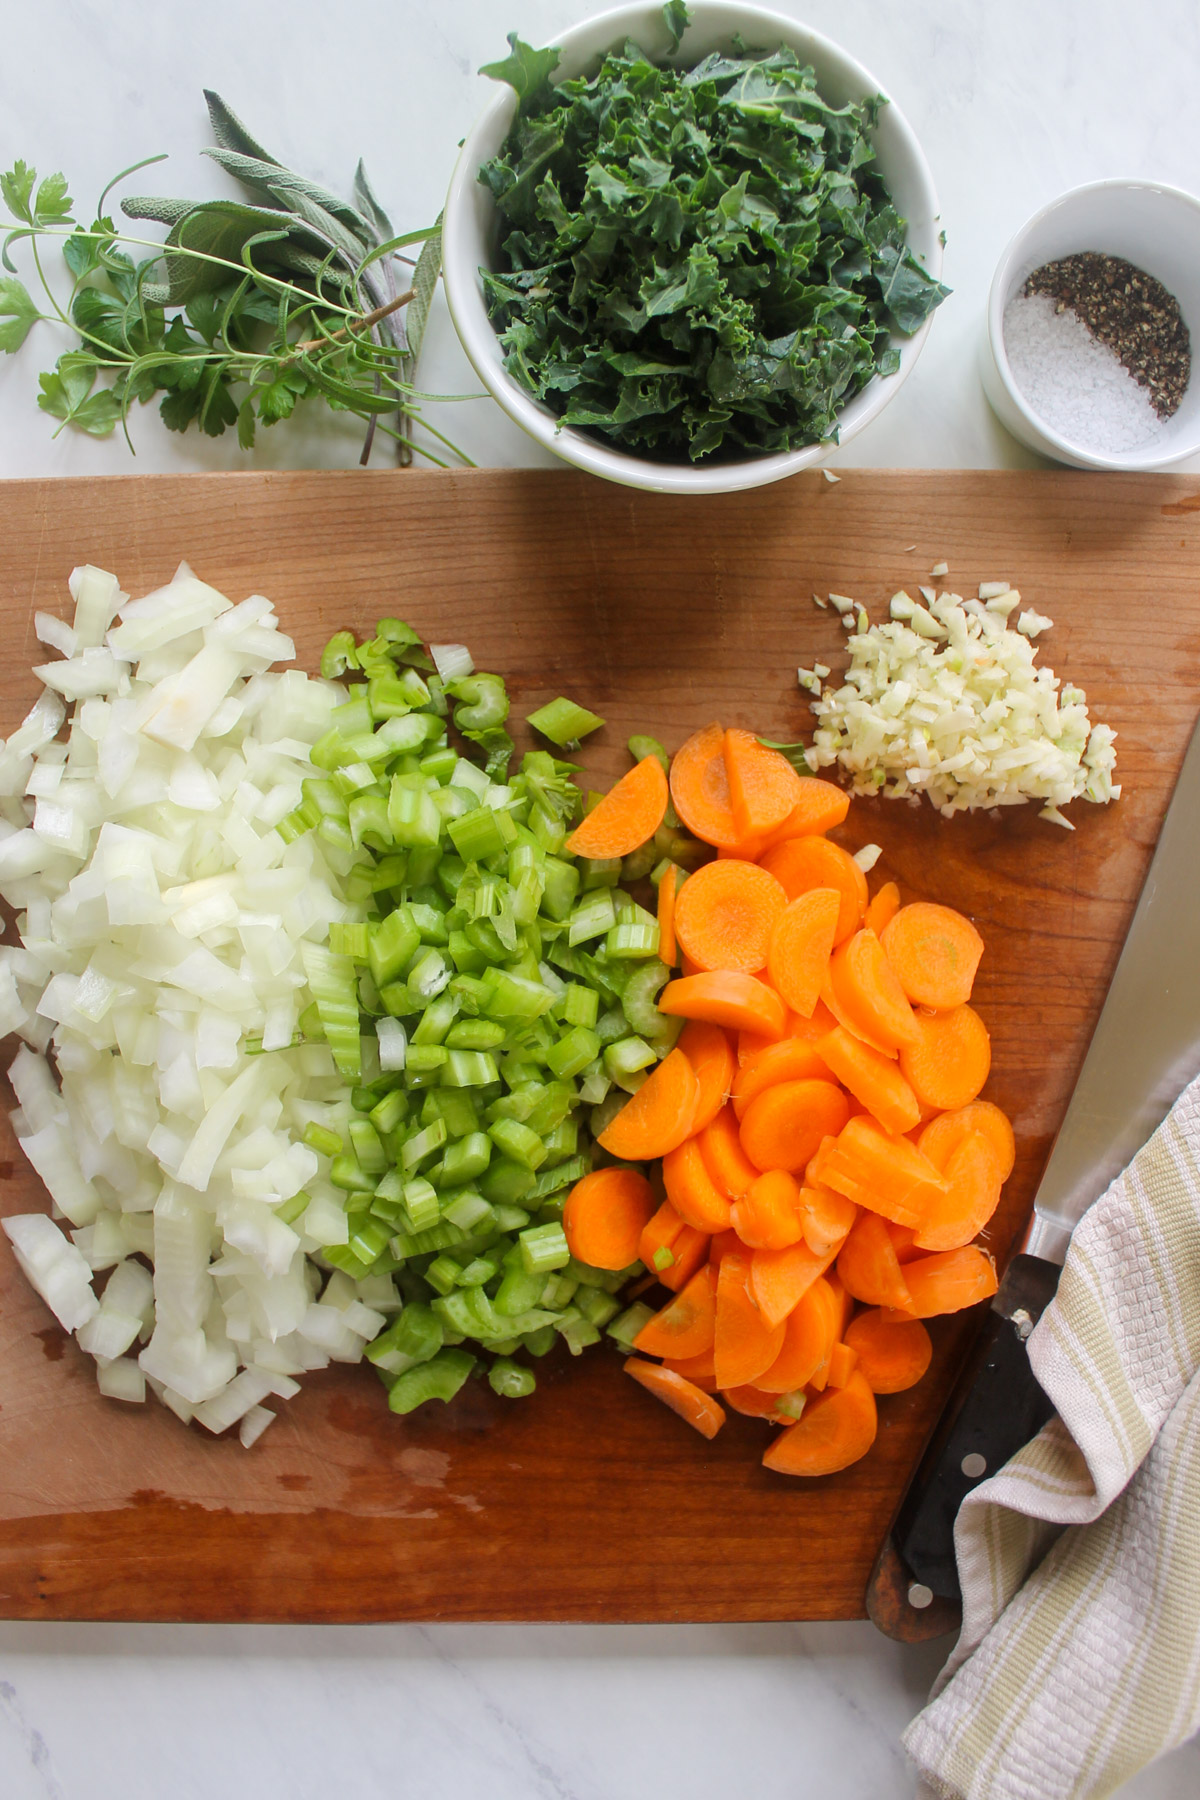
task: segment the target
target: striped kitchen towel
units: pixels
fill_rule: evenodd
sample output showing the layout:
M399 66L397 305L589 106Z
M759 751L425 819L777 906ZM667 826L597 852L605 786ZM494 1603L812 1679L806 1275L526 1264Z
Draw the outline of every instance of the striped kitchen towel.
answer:
M962 1633L926 1707L903 1737L930 1794L945 1800L1099 1800L1200 1729L1200 1079L1188 1087L1155 1135L1085 1217L1074 1235L1057 1294L1028 1342L1033 1368L1059 1414L1003 1470L970 1493L957 1519L955 1545L964 1601Z

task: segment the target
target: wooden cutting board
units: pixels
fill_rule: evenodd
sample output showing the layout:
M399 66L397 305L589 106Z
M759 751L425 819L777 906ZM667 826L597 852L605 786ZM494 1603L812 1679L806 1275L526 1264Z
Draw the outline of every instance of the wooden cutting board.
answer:
M15 482L0 485L0 607L9 648L0 675L0 731L9 733L35 695L33 610L67 611L66 576L79 561L112 568L133 594L166 580L182 557L236 600L258 590L274 599L308 669L331 631L398 613L434 640L467 640L479 664L507 675L517 716L566 691L608 718L582 759L597 786L624 770L627 734L651 731L671 747L712 718L792 740L810 727L795 665L844 658L836 614L813 607L812 591L851 593L878 615L897 586L916 587L943 558L956 591L1005 577L1055 623L1040 652L1117 729L1122 799L1107 810L1076 803L1073 835L1039 821L1034 807L951 822L901 803L857 803L839 837L852 848L875 840L885 851L872 883L895 877L905 897L933 896L975 916L987 943L975 1001L992 1033L995 1069L987 1092L1014 1118L1020 1155L989 1238L1001 1259L1025 1217L1104 994L1200 701L1200 483L1186 477L848 471L836 486L814 474L731 499L677 500L635 493L566 472L227 475ZM159 1407L127 1408L98 1396L91 1367L22 1282L0 1237L0 1616L23 1618L327 1621L407 1619L753 1620L859 1618L871 1563L974 1325L971 1317L935 1322L935 1365L920 1388L882 1401L879 1438L867 1459L843 1475L804 1484L762 1470L763 1426L736 1415L709 1445L632 1384L609 1349L540 1365L537 1396L515 1405L473 1382L454 1404L393 1419L373 1373L343 1368L312 1378L253 1452L184 1427ZM46 1203L10 1135L0 1149L0 1214Z

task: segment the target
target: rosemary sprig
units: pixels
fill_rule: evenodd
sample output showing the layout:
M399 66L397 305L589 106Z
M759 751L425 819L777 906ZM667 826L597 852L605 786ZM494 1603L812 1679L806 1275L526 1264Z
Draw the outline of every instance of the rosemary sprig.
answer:
M248 201L128 197L121 204L125 218L168 226L165 243L117 223L104 207L113 188L161 156L133 166L107 184L89 228L75 220L65 178L60 172L38 181L36 171L20 160L0 178L0 191L12 225L3 244L0 284L0 351L15 352L39 320L70 328L78 339L40 379L40 409L90 436L107 437L120 425L128 443L130 407L159 398L159 412L170 430L197 428L214 437L234 427L243 448L253 447L257 430L290 418L301 400L315 398L366 421L365 464L377 429L394 438L401 463L417 453L444 467L441 459L411 440L422 400L458 398L423 394L414 385L415 366L440 268L440 224L397 235L359 162L351 204L283 166L255 140L217 94L205 92L216 144L207 151L245 190ZM26 239L45 298L43 311L19 279L10 251ZM72 284L61 301L43 268L42 246L57 242ZM470 460L422 420L460 462ZM416 261L402 253L421 245Z

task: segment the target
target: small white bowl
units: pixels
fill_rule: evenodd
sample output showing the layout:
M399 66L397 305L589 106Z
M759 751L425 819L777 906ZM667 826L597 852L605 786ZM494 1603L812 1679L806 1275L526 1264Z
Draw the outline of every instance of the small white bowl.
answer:
M620 451L559 422L552 412L513 382L505 371L497 333L487 315L479 272L481 265L496 266L500 233L494 200L477 178L479 167L500 150L516 112L516 94L505 85L496 93L464 142L450 186L443 219L443 277L451 318L477 375L510 418L546 448L572 464L625 485L660 492L707 494L753 488L820 464L839 446L827 442L780 454L703 465L662 463ZM831 41L776 13L722 0L696 0L677 55L668 59L682 67L693 66L713 50L730 50L735 33L753 47L786 45L814 69L822 96L836 105L882 92L876 78ZM879 167L897 210L908 222L909 248L934 277L940 276L942 255L936 198L930 172L914 133L894 101L883 107L874 135ZM605 52L630 36L651 54L667 60L669 44L660 4L644 4L607 12L559 35L558 80L595 69ZM932 315L913 336L892 338L901 358L898 372L887 379L873 378L838 416L840 444L848 443L890 402L913 367L932 324Z
M1192 378L1178 409L1147 442L1133 450L1111 455L1066 439L1034 412L1015 380L1004 346L1003 320L1006 307L1032 272L1049 262L1088 250L1123 258L1159 280L1176 299L1189 332L1194 356L1200 357L1200 200L1183 190L1137 179L1108 179L1073 189L1041 210L1015 235L999 263L990 290L981 372L986 396L1001 422L1027 447L1078 468L1131 471L1165 469L1200 452L1200 379Z

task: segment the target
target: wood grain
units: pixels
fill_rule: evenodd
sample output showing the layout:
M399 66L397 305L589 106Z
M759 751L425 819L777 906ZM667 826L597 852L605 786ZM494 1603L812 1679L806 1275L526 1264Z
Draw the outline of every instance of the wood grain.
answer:
M517 714L567 691L609 719L583 758L599 785L624 769L626 735L649 730L672 746L712 717L792 739L810 724L794 669L817 658L839 665L841 629L809 596L835 588L879 608L899 584L916 585L944 557L958 591L1004 576L1057 622L1041 652L1116 729L1124 797L1109 810L1076 805L1073 836L1038 821L1033 808L962 821L876 800L853 807L842 841L884 846L876 876L969 911L988 943L976 999L994 1039L993 1097L1014 1117L1020 1154L990 1238L1001 1256L1022 1223L1108 982L1200 700L1200 520L1188 478L848 471L837 486L809 476L743 496L694 502L634 493L565 472L245 475L7 483L0 488L0 607L8 653L0 673L0 730L9 731L35 694L33 610L67 611L67 572L85 559L114 569L133 593L167 579L181 556L236 599L257 590L274 599L307 667L331 630L399 613L432 638L463 640L508 677ZM762 1428L736 1415L711 1445L676 1423L603 1352L553 1364L531 1402L507 1403L476 1382L456 1404L393 1420L373 1375L344 1369L313 1378L254 1452L183 1429L159 1408L127 1409L99 1398L90 1369L16 1274L0 1244L0 1613L10 1617L275 1620L440 1619L743 1620L860 1618L866 1581L901 1490L946 1394L972 1321L937 1324L935 1364L919 1390L883 1401L879 1439L866 1460L843 1476L791 1484L761 1469ZM45 1203L10 1138L0 1145L0 1212Z

